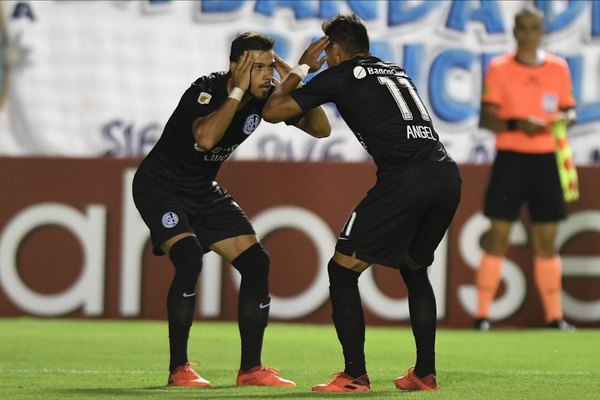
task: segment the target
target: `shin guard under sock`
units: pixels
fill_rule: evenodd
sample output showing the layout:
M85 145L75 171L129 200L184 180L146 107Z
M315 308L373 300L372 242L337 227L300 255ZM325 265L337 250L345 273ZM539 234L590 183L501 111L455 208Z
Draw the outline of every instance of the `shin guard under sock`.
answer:
M268 321L270 306L270 301L268 285L268 279L270 259L262 245L256 243L233 260L232 264L242 276L238 301L238 323L241 340L241 358L240 369L246 371L254 367L262 365L261 357L264 334Z
M330 298L332 307L332 316L338 338L342 346L345 364L345 373L356 378L366 373L366 365L364 352L365 332L365 322L361 299L358 286L358 280L360 273L353 271L338 264L331 259L328 266Z
M427 268L422 268L416 271L402 264L400 272L408 290L408 296L411 325L416 346L416 361L414 373L421 378L431 373L435 374L435 343L437 316L435 295L427 274Z
M188 339L193 319L196 300L195 291L196 284L202 268L203 249L195 236L188 236L175 243L169 252L169 256L175 267L175 274L167 296L167 306L170 352L170 364L169 368L171 372L188 361L187 352Z

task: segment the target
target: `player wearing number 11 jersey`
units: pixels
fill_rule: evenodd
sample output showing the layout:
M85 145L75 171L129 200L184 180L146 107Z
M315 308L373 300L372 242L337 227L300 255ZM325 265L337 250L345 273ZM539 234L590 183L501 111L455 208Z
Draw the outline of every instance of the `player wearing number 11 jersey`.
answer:
M313 387L314 391L337 392L370 391L364 352L365 324L358 284L359 275L374 263L398 269L408 289L410 318L417 349L416 364L394 382L400 390L437 390L435 361L436 306L434 294L426 271L433 262L434 253L453 217L459 202L461 183L457 165L448 155L433 126L431 119L412 82L403 69L369 54L369 40L365 24L357 15L338 15L323 23L324 36L308 47L295 67L269 99L263 111L263 117L270 122L282 121L321 104L333 102L356 137L372 157L377 167L377 182L352 212L341 232L334 254L328 265L333 320L345 359L345 368L327 382ZM316 76L300 89L294 89L307 72L317 70L326 59L330 67ZM320 50L325 43L326 57L320 58Z

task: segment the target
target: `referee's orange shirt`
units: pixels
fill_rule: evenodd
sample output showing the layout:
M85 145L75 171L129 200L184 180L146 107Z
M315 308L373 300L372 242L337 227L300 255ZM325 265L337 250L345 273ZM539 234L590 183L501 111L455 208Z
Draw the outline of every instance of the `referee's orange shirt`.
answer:
M505 120L512 119L525 119L532 117L549 122L556 118L558 112L575 106L569 69L565 60L557 56L544 52L544 59L542 63L534 66L526 65L516 61L515 52L510 52L494 58L491 62L485 77L482 98L482 102L497 106L497 113L498 117ZM496 134L496 149L501 150L524 153L547 153L555 151L555 143L549 125L544 131L534 135L528 135L522 131L501 131Z

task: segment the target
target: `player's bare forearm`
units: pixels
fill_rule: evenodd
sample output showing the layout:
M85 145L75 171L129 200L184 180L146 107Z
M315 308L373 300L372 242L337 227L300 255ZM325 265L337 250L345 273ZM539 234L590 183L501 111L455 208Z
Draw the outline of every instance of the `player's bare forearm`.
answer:
M324 138L330 136L331 132L331 125L329 120L323 108L320 106L309 111L296 125L296 127L306 132L312 136L316 138Z
M302 78L298 75L293 73L289 73L278 86L269 98L263 110L263 118L268 122L275 123L283 121L300 114L302 110L295 100L290 97L289 94L300 82Z
M270 97L263 110L263 118L268 122L275 123L283 121L295 116L303 112L301 108L289 94L301 84L301 77L293 73L288 73L282 82L280 82L276 89ZM331 132L331 126L328 118L322 107L318 107L309 111L295 126L300 129L317 138L321 138L329 136Z
M196 143L205 151L211 150L221 139L231 122L238 106L239 102L236 100L228 97L223 104L214 112L205 117L197 118L194 122L192 127Z
M245 97L250 96L246 93L250 83L250 74L254 59L249 51L244 51L237 62L232 63L230 68L232 88L229 95L217 110L205 117L197 118L193 123L192 127L196 143L205 151L211 150L221 139L225 133L233 118L238 107Z
M299 60L298 66L290 70L274 92L269 99L263 111L263 117L266 121L274 123L286 120L301 113L302 110L295 100L288 95L301 83L301 80L310 72L314 72L319 70L326 60L326 57L319 58L320 54L329 44L328 36L324 36L309 45ZM277 59L278 65L281 60ZM281 67L285 66L283 62Z

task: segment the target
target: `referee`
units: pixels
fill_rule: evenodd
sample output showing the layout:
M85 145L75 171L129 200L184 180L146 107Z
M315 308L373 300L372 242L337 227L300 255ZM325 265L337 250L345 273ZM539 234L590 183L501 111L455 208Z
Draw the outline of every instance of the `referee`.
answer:
M559 221L566 217L566 205L560 181L555 152L557 146L552 131L552 124L564 118L571 124L575 118L575 102L568 65L564 59L539 49L544 30L542 13L533 7L526 7L515 15L513 34L517 43L517 49L492 59L484 80L480 125L495 133L495 146L497 151L486 195L484 213L491 221L491 227L482 240L484 251L475 279L478 292L478 308L473 328L484 331L490 329L490 308L501 279L501 267L509 246L508 239L513 222L518 218L522 204L527 204L532 223L531 240L534 255L533 264L534 280L542 301L546 327L571 332L575 327L564 320L561 302L561 260L554 245Z

